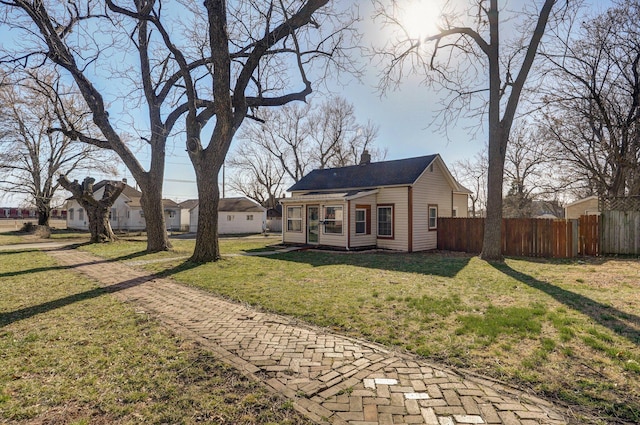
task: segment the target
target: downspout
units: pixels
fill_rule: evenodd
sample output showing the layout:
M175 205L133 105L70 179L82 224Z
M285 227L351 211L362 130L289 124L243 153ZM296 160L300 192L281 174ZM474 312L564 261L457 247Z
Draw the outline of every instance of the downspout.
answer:
M408 186L408 251L409 253L413 252L413 195L412 186Z

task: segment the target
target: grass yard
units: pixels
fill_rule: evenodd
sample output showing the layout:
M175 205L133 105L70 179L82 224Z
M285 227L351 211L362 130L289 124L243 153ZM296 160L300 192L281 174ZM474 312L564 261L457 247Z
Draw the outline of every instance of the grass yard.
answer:
M196 344L177 338L148 316L106 294L93 283L56 264L47 254L34 251L19 252L0 252L0 424L158 424L162 423L181 424L211 423L222 424L301 424L309 423L294 411L290 402L275 396L218 361Z
M509 259L503 264L490 264L472 256L442 253L418 253L410 254L374 253L294 252L263 257L231 256L213 264L197 265L169 257L191 253L193 241L182 241L176 253L144 254L142 245L121 244L88 246L82 248L106 257L147 259L163 256L166 261L144 264L146 269L216 293L231 299L252 304L268 310L297 317L342 333L405 349L435 361L471 370L520 386L527 387L538 394L572 407L574 424L640 424L640 261L632 259L595 259L564 261ZM253 241L220 241L223 254L259 249Z

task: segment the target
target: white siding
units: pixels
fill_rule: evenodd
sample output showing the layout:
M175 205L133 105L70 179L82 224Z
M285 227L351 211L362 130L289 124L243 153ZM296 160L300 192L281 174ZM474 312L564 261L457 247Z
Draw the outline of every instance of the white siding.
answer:
M306 205L300 204L283 204L283 216L282 220L283 232L283 242L286 243L302 244L306 243ZM302 209L301 214L302 218L301 231L299 232L291 232L287 231L287 221L288 207L299 207Z
M266 219L266 210L261 212L232 212L218 211L218 233L222 235L227 234L262 233ZM189 232L197 232L199 207L198 205L189 211ZM253 215L253 220L247 220L247 215ZM233 220L228 220L228 216L232 216Z
M468 201L468 194L453 194L453 202L454 208L457 208L457 213L456 217L468 217L469 208Z
M413 251L419 251L433 249L437 249L437 231L429 230L428 223L429 206L434 205L438 207L438 217L450 217L452 213L452 189L444 174L439 162L435 161L432 168L428 167L413 187Z
M403 251L408 251L408 225L409 221L408 212L408 192L409 190L407 186L393 188L381 188L377 196L377 206L384 204L393 204L393 239L377 238L377 244L380 248ZM376 219L372 225L372 232L377 234L377 214L371 214L376 215Z
M377 242L376 230L377 220L376 195L372 194L367 196L350 201L349 221L350 241L350 247L357 248L355 247L375 246ZM356 226L355 219L356 205L368 205L371 209L371 214L369 226L371 231L370 234L356 234L355 231Z
M324 231L324 225L320 223L319 241L319 245L333 246L345 248L347 247L347 227L348 223L347 216L347 204L339 202L331 202L320 205L320 221L325 220L325 207L342 207L343 220L342 221L342 234L326 234ZM304 227L302 231L307 231Z
M262 212L229 212L219 211L218 222L219 234L231 234L254 233L262 233L266 219L266 211ZM252 216L254 220L248 220L247 216ZM227 220L230 215L233 220Z

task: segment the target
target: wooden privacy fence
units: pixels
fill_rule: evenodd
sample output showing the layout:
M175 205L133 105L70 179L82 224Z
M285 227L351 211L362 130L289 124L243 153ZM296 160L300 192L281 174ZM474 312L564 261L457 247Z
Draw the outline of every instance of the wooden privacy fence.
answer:
M502 251L504 255L517 256L557 258L570 258L579 255L599 255L599 222L597 216L583 216L578 220L528 219L502 219ZM476 253L481 253L484 231L484 218L438 218L438 249Z
M604 211L601 216L602 223L601 244L601 253L606 254L640 255L640 211Z

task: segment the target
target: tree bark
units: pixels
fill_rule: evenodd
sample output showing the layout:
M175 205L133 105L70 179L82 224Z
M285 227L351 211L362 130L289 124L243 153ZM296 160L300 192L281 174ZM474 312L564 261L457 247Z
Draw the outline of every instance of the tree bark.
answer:
M221 256L218 239L218 209L220 193L218 183L218 176L221 165L217 165L213 170L208 167L197 166L194 164L196 175L199 199L198 210L198 223L196 235L196 242L193 254L189 261L200 263L220 260Z
M488 15L490 31L490 41L487 54L489 65L489 112L488 116L489 126L488 159L487 200L487 209L481 258L491 261L499 261L503 260L501 242L503 173L506 150L502 148L502 139L500 117L500 79L499 46L499 16L497 4L497 0L491 0L490 8Z

